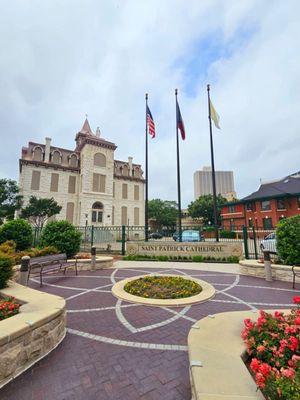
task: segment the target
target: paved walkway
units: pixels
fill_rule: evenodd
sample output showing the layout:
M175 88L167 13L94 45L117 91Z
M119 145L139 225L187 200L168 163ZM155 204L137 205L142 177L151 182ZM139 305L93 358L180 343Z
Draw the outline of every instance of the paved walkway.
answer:
M244 310L252 309L254 313L259 308L286 308L291 306L292 298L295 294L289 283L277 282L268 283L261 279L239 276L235 266L213 264L149 263L130 263L118 262L115 269L92 272L83 271L76 277L70 272L65 276L49 276L45 278L44 291L62 296L67 299L68 317L68 334L60 346L49 355L0 391L0 400L100 400L108 399L133 400L137 399L146 400L191 400L188 369L187 336L192 324L207 315L225 311ZM187 275L206 280L214 285L218 291L215 298L202 304L178 308L164 307L152 307L127 303L114 298L110 291L115 282L128 276L157 273L177 273L183 276ZM31 286L39 290L38 282L31 281Z

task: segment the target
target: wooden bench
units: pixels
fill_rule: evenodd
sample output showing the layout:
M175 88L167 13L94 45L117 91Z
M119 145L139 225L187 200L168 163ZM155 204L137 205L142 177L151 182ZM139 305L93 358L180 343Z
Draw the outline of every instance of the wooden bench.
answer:
M40 275L40 286L43 286L42 279L43 274L51 273L51 272L63 270L64 275L67 268L75 266L76 275L78 275L77 264L77 258L75 258L75 262L71 263L68 263L66 254L53 254L55 255L50 255L38 257L31 258L29 263L28 280L29 280L30 275Z

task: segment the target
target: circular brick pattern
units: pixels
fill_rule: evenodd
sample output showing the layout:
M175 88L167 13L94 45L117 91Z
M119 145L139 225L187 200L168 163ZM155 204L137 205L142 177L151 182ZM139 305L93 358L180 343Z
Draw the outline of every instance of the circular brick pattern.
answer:
M97 271L81 271L77 277L72 273L45 277L45 285L40 289L38 280L30 280L30 286L36 289L62 296L67 300L67 319L68 333L65 339L59 347L35 366L17 378L0 391L0 400L53 400L154 400L158 399L171 400L190 400L189 365L187 349L187 336L195 322L207 316L226 311L250 310L255 318L258 309L271 309L290 308L293 297L300 292L291 289L291 283L283 282L266 282L262 279L228 273L215 272L211 270L203 271L196 270L196 265L191 265L192 269L180 269L180 263L176 263L170 268L171 263L164 263L166 267L161 269L148 267L147 263L141 263L140 268L125 268ZM147 273L152 274L178 274L182 276L205 280L216 288L216 296L203 303L179 307L154 307L131 303L118 299L112 294L111 289L115 283L124 279Z

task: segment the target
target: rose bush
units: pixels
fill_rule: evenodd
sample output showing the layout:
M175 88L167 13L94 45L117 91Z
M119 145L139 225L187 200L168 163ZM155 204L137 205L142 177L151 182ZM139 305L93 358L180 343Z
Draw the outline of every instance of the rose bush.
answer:
M246 345L248 354L251 357L250 368L255 378L256 383L268 400L300 400L300 297L294 297L295 308L291 310L291 313L286 315L282 312L276 311L273 315L260 310L259 318L255 322L250 319L243 320L245 327L242 332L242 338Z
M0 299L0 321L4 319L8 318L14 315L18 314L19 310L20 304L17 303L14 298L10 297L2 299Z

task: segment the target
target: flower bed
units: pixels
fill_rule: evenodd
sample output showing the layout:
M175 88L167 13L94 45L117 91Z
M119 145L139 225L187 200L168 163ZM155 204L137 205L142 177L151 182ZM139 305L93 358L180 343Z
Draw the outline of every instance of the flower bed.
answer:
M201 286L197 282L179 277L163 276L147 276L129 282L125 284L124 289L126 292L136 296L155 299L173 299L184 298L192 296L199 294L202 290Z
M0 299L0 321L15 315L19 313L20 304L16 302L14 298L12 297L5 297L7 298Z
M285 315L281 312L275 311L274 315L261 311L258 319L255 323L250 319L244 319L245 328L242 332L242 337L247 347L247 351L251 359L249 366L251 371L254 375L257 386L261 389L266 399L271 400L300 400L300 297L294 297L294 301L296 308L292 309L290 314Z

